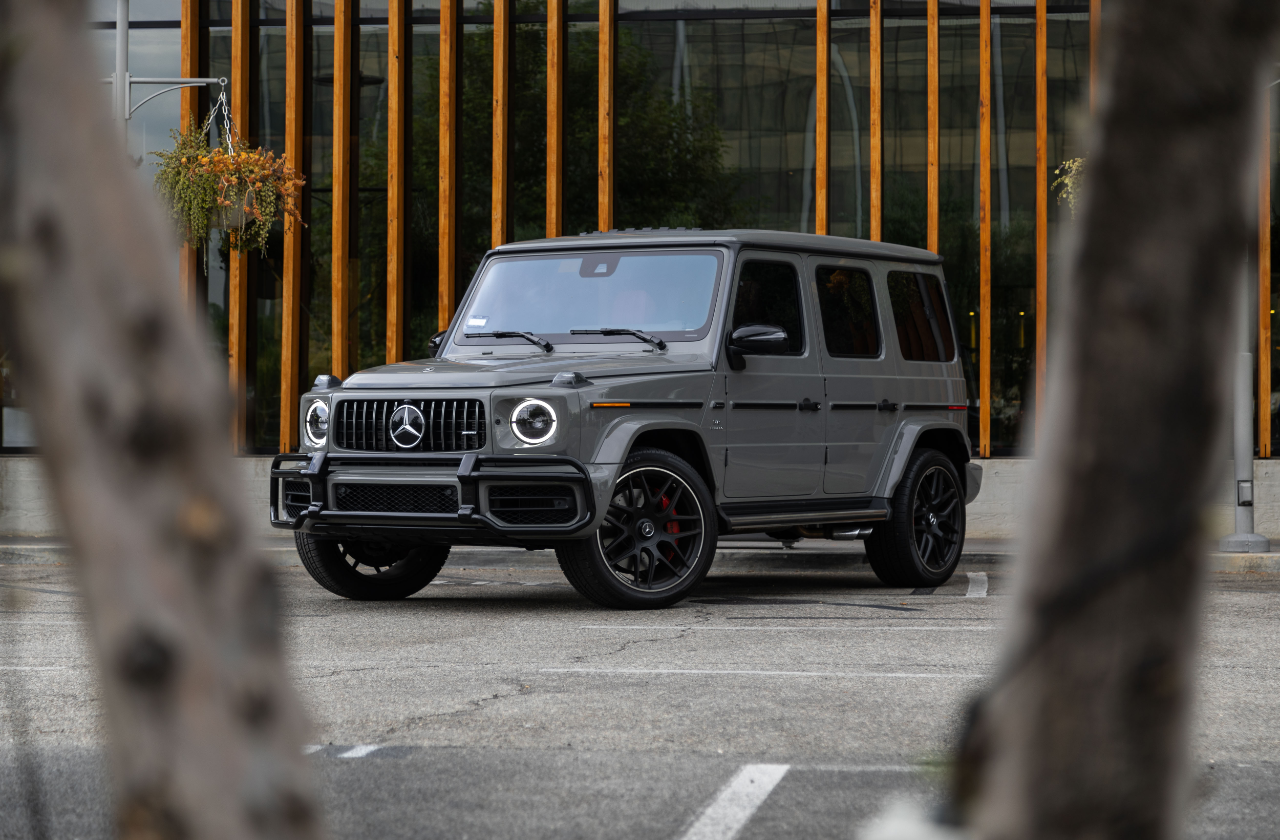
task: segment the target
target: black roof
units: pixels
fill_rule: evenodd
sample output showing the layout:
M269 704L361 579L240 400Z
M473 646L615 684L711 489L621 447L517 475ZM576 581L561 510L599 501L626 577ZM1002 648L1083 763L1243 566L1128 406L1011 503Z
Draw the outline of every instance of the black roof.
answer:
M637 245L701 245L732 244L777 249L793 249L847 256L922 264L941 264L942 258L927 250L887 243L843 237L778 231L744 229L730 230L660 229L599 232L555 238L517 242L497 247L496 252L510 252L579 249L585 247L633 247Z

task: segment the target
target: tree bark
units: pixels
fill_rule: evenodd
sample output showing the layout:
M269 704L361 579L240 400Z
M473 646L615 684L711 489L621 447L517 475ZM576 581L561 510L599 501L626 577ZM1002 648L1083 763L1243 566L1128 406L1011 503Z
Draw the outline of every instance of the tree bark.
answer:
M1245 0L1124 0L1107 6L1103 79L1081 218L1067 250L1064 325L1054 359L1035 505L1028 521L1015 620L1004 667L991 689L975 704L956 768L953 814L981 838L1158 838L1176 835L1186 781L1188 712L1191 706L1202 558L1201 512L1220 473L1230 351L1254 201L1263 70L1273 59L1280 3Z
M276 593L270 568L248 543L248 520L227 442L229 405L224 376L217 376L200 334L183 310L174 276L173 239L153 198L127 161L106 113L107 94L94 72L81 5L70 0L0 0L0 326L15 356L26 407L30 410L86 593L113 750L120 834L127 838L307 838L320 832L300 750L306 726L282 658Z

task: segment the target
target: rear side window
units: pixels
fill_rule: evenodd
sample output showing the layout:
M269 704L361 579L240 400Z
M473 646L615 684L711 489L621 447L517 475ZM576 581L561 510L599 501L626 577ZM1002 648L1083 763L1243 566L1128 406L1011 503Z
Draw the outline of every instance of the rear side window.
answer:
M880 334L871 279L867 273L849 268L819 267L816 273L818 300L827 352L833 357L874 357L880 354Z
M784 328L790 340L790 353L798 354L803 351L804 343L799 278L794 266L790 263L778 262L750 261L743 265L739 275L731 331L747 325L770 325Z
M890 301L903 358L908 361L949 362L956 356L949 312L940 281L935 275L892 271L888 276Z

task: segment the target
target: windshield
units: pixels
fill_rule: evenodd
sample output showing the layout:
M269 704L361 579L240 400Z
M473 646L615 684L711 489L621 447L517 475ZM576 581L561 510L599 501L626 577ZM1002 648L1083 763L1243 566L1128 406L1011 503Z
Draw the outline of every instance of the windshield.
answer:
M476 334L509 331L528 332L558 345L580 343L646 343L630 335L573 335L572 330L631 329L671 342L697 341L710 331L711 312L722 258L718 251L665 251L602 251L577 255L502 257L491 261L452 341L461 345L523 344L538 349L517 338L480 337Z

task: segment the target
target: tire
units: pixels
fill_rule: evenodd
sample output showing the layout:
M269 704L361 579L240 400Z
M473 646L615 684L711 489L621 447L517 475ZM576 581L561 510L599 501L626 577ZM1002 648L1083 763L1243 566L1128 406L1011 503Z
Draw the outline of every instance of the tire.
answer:
M937 450L923 448L915 452L892 498L890 519L878 526L865 541L868 559L876 575L887 587L937 587L949 580L958 565L965 537L965 505L959 476L952 461Z
M603 525L590 537L561 544L556 548L558 562L570 583L584 596L600 606L618 609L657 609L677 603L704 579L714 558L718 537L714 499L700 476L687 462L664 450L638 449L628 457L619 475Z
M303 533L295 533L296 546L304 566L316 582L332 593L353 600L397 600L409 597L420 591L432 581L446 562L451 547L444 545L416 545L378 541L358 541L342 539L324 539Z

